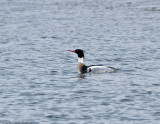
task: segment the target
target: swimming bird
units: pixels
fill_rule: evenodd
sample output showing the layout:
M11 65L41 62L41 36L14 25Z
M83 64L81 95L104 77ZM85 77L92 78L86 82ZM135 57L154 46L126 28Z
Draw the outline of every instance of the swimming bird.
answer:
M113 67L108 66L108 67L101 65L96 65L86 66L83 61L84 59L84 51L80 49L75 49L77 50L67 50L69 51L77 54L78 56L78 63L77 70L78 68L78 73L82 74L90 72L97 73L101 73L114 72L118 70L119 69L117 69Z

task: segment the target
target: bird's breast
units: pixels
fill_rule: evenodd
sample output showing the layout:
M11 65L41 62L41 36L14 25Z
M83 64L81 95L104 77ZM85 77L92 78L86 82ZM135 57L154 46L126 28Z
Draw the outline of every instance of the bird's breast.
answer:
M82 63L78 63L77 69L78 67L78 73L86 73L87 71L87 67Z

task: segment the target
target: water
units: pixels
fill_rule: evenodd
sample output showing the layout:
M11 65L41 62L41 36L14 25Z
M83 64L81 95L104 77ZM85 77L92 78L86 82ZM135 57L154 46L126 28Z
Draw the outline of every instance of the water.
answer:
M139 124L160 124L160 119L160 55L160 0L77 0L62 0L58 1L54 0L1 0L0 5L0 82L0 123L22 123L45 124L126 124L130 123ZM76 69L77 59L76 55L67 51L68 49L73 50L79 48L87 52L85 55L85 65L100 64L111 66L121 69L116 73L78 75Z

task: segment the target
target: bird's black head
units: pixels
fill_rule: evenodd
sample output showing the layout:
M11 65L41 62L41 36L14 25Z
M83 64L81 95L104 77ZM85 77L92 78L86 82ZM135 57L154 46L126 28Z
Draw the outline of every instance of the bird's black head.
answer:
M84 51L80 49L77 49L73 51L71 50L67 50L71 52L77 53L78 57L81 58L83 57L84 59Z
M83 57L84 59L84 51L80 49L76 49L75 52L77 53L78 57L82 58Z

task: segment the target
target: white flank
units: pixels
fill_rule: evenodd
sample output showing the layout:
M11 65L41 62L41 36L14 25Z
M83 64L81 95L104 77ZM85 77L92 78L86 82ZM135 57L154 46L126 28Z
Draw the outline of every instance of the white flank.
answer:
M88 73L90 68L91 70L91 72L94 73L107 73L114 72L116 70L114 69L109 67L101 66L92 66L88 68Z

